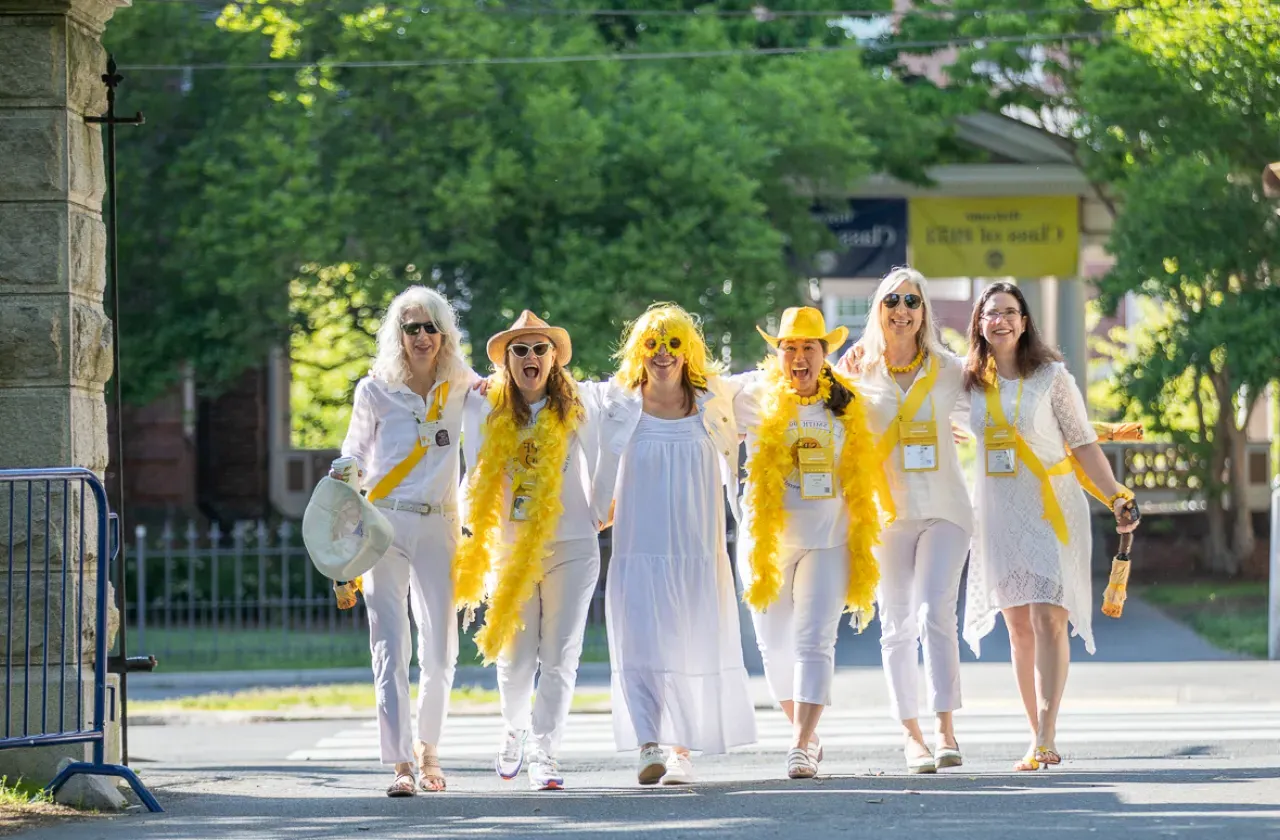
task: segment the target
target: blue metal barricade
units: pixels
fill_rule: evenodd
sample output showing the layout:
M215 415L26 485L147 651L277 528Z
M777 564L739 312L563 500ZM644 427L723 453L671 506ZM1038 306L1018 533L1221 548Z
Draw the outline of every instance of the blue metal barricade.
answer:
M93 472L80 468L0 470L0 545L7 545L0 583L0 633L4 640L3 686L5 715L0 730L0 749L87 743L92 745L92 761L71 763L46 788L52 794L76 774L123 777L151 812L163 810L130 768L105 762L109 563L119 548L118 522L110 512L103 484ZM85 674L86 623L92 622L93 674ZM86 677L92 680L92 710L84 709ZM85 614L89 597L97 607L92 617ZM92 572L86 569L86 558L97 553Z

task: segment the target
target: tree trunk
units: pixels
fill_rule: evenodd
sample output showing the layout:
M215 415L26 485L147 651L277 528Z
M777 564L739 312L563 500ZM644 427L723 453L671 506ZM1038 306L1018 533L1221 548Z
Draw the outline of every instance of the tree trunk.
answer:
M1208 468L1203 476L1208 532L1200 565L1201 572L1223 573L1230 562L1230 550L1228 542L1225 513L1222 506L1221 480L1225 457L1225 440L1219 433L1210 437L1201 390L1203 379L1202 371L1197 367L1193 391L1200 441L1210 447Z
M1223 370L1210 375L1219 408L1215 429L1214 452L1215 477L1221 482L1223 468L1227 470L1225 485L1230 491L1230 502L1235 515L1232 544L1222 558L1223 562L1220 571L1228 577L1235 577L1239 575L1245 555L1241 553L1241 541L1240 512L1244 512L1248 537L1244 540L1252 553L1252 526L1248 519L1247 499L1241 491L1247 489L1247 465L1245 435L1236 425L1234 395L1230 388L1227 372Z
M1256 401L1248 398L1252 395L1245 393L1248 404L1241 426L1236 426L1233 415L1229 428L1231 436L1230 458L1231 462L1230 478L1232 507L1234 515L1232 551L1239 560L1239 569L1251 561L1255 551L1256 541L1249 501L1248 425Z

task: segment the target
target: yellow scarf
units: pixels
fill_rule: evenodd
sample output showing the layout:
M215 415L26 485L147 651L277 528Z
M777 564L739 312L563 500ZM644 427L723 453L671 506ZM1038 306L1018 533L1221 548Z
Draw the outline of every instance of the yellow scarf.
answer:
M778 559L780 539L785 529L787 512L784 506L785 480L794 467L792 452L785 439L790 424L797 421L800 401L775 356L761 363L766 383L760 402L760 423L756 433L756 444L747 461L748 481L745 502L752 512L750 565L752 580L743 597L751 607L761 612L779 598L783 578ZM874 444L858 394L843 378L838 380L831 366L825 363L819 378L819 400L824 402L830 395L833 381L838 381L855 395L842 417L835 418L843 427L844 439L835 476L848 512L849 581L845 599L846 610L855 614L862 630L874 614L873 603L880 570L870 548L878 542L880 522L869 477L876 468Z
M519 614L544 574L543 564L563 510L561 496L563 469L572 435L577 429L581 416L576 412L565 422L549 404L536 415L531 442L537 457L528 473L534 489L525 509L528 519L519 523L516 540L488 599L484 625L476 635L476 644L486 664L491 663L523 627ZM459 547L455 564L455 597L459 606L474 609L484 597L484 578L504 549L504 514L506 468L516 457L522 439L511 410L498 410L503 386L495 386L488 395L495 409L488 417L476 465L467 484L469 537Z

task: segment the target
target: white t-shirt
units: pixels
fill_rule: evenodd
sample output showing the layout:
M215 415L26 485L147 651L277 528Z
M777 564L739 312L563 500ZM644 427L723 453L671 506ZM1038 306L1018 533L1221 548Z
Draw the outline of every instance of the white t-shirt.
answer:
M553 541L558 542L578 539L595 538L598 533L590 508L583 483L576 471L581 457L579 444L575 437L570 440L568 453L562 469L561 499L564 507ZM545 399L530 406L533 422L521 431L521 443L518 449L517 460L535 459L537 454L532 442L534 428L538 414L544 409L547 403ZM506 524L506 540L511 544L517 537L517 530L520 523L511 519L511 508L513 489L512 483L517 471L513 465L508 465L504 492L505 496L503 511Z
M840 453L844 440L843 424L821 403L797 407L797 419L789 425L785 439L792 452L793 469L785 479L783 505L787 513L785 528L779 542L786 547L816 549L838 546L847 541L848 515L844 500L840 493L838 473ZM835 496L828 499L804 499L801 495L797 450L802 447L831 447L835 473L832 477ZM751 377L735 400L735 412L740 432L746 434L748 464L757 444L757 434L760 422L760 396L765 380L761 377ZM748 474L743 499L744 531L755 515L747 506L751 491L752 477Z

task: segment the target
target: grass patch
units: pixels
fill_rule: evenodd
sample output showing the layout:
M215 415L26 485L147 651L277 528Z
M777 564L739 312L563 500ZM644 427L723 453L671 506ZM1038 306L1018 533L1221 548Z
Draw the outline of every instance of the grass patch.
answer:
M16 782L11 782L5 777L0 777L0 836L18 833L28 829L55 824L69 818L83 815L74 809L56 804L40 787L32 785L20 779Z
M212 693L160 701L136 701L130 703L130 712L134 714L161 713L180 711L227 711L301 713L320 710L371 713L375 706L374 690L371 684L335 684L318 686L257 689L226 693ZM450 709L454 712L497 712L499 704L499 693L494 690L468 687L453 690ZM574 711L592 711L608 708L610 697L608 692L575 694L572 707ZM416 699L418 691L417 684L410 686L411 696Z
M1209 642L1222 649L1260 658L1267 656L1268 606L1268 584L1264 582L1230 582L1196 581L1197 582L1153 584L1136 590L1141 598L1176 619L1188 625Z
M275 629L199 626L194 629L147 626L144 637L131 625L129 629L129 655L155 655L163 672L243 670L295 670L315 668L368 667L370 660L368 630L345 622L336 627ZM582 658L583 662L608 662L608 652L604 625L591 625L586 628ZM477 665L482 663L473 640L473 633L460 634L458 665Z

